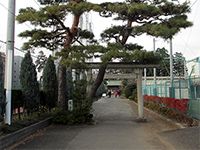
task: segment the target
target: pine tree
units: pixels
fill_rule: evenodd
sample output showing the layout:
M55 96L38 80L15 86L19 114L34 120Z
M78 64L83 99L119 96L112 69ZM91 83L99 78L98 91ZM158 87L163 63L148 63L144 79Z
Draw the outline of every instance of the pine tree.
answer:
M27 110L28 114L33 112L37 110L39 106L39 84L37 80L37 74L35 65L34 65L29 51L28 53L26 53L24 58L23 59L21 63L20 77L20 81L22 88L23 97L25 101L25 107Z
M123 21L123 25L113 26L103 32L102 37L106 42L108 42L114 39L116 43L123 45L127 44L127 40L131 37L135 37L142 34L146 34L166 39L171 38L183 28L187 28L193 24L188 21L186 13L190 12L190 8L188 2L177 4L176 2L165 0L142 0L144 1L136 0L126 0L125 2L121 2L94 4L87 2L84 0L71 0L64 4L57 4L49 5L38 10L31 8L21 9L16 19L21 23L28 22L35 26L34 30L24 32L19 35L22 37L31 39L28 42L24 43L23 49L32 49L36 47L44 47L50 50L61 50L60 55L61 60L58 71L58 93L58 101L61 108L65 108L66 94L66 65L62 65L64 61L70 64L68 58L72 56L71 53L74 49L70 47L75 42L80 44L79 36L89 35L78 29L80 16L85 12L92 10L98 12L101 16L106 17L117 16L113 19ZM99 73L93 85L90 95L90 98L94 96L103 79L107 65L106 63L112 60L111 57L113 53L118 55L115 50L111 50L107 55L103 56L103 63L101 68L99 69ZM65 21L68 21L66 16L69 12L73 17L71 26L69 27L65 26Z
M186 14L190 12L190 7L188 2L180 3L176 1L160 0L127 0L124 2L118 2L110 3L112 2L107 2L100 4L103 10L100 11L100 15L103 17L110 17L114 16L114 20L118 20L124 23L120 25L113 25L109 28L104 31L101 35L103 40L107 42L111 42L113 40L124 47L130 37L134 38L140 35L145 34L166 39L172 39L174 35L175 35L182 29L192 26L191 22L187 20L187 16ZM103 80L103 75L104 77L106 67L106 63L104 62L99 70L99 72L95 81L92 88L97 90ZM92 90L90 95L93 97L96 91ZM111 61L111 59L107 59L107 62Z
M30 8L21 9L17 18L18 22L21 23L27 22L36 27L32 30L22 32L19 36L25 38L29 38L31 39L23 44L23 49L33 49L37 47L42 47L52 51L56 50L60 51L59 56L60 60L58 70L58 104L60 108L65 109L66 107L66 69L70 64L68 58L73 50L71 47L72 43L81 43L79 39L84 38L91 40L90 32L83 30L79 30L78 26L79 24L79 20L82 14L91 10L99 9L98 5L93 4L85 1L86 0L71 0L67 2L69 3L61 4L57 3L53 3L44 7L42 7L38 10L28 7ZM71 20L67 18L67 14L72 14L73 18L70 27L66 26L65 22ZM66 63L64 63L67 62L67 66Z
M50 109L56 106L58 92L57 88L58 90L58 85L57 81L56 70L54 62L51 56L50 55L45 65L43 72L43 90L45 94L46 103L48 108Z

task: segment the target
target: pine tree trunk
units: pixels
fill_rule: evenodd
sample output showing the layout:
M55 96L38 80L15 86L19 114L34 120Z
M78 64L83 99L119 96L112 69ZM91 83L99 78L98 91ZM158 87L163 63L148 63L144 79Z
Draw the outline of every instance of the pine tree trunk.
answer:
M66 89L65 91L66 87L66 66L61 64L60 64L58 68L58 107L64 110L65 110L67 106L66 105L66 100L67 102L66 97Z
M95 95L98 88L101 84L104 78L105 72L107 65L108 64L102 64L102 65L99 70L97 77L93 85L92 86L89 96L89 98L93 99L94 97L95 99ZM122 45L126 44L127 41L129 36L130 36L131 30L128 29L128 28L132 26L132 21L128 20L127 25L127 30L125 32L123 36L121 41L120 42Z
M66 84L67 80L66 82L66 65L65 65L60 62L58 72L58 107L64 110L68 109L67 108L67 93L66 95L67 86L70 86ZM69 54L70 53L66 51L66 49L68 49L70 47L74 37L76 35L78 27L80 17L81 13L80 15L74 15L74 16L71 28L70 27L70 31L67 31L64 47L65 50L68 56ZM79 2L78 0L77 2ZM61 59L62 61L62 58Z
M96 79L92 86L92 87L89 94L89 98L92 99L95 97L96 93L96 92L98 88L101 84L104 78L106 67L107 69L107 64L102 64L100 68L99 67L99 71Z

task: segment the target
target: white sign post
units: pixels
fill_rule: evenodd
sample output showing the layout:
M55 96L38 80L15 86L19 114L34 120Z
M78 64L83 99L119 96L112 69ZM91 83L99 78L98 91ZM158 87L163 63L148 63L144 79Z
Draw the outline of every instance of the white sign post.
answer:
M68 100L68 111L73 111L73 100Z

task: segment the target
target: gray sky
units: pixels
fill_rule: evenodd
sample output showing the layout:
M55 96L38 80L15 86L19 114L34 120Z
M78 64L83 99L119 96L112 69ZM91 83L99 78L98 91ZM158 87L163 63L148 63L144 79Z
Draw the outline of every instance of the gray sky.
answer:
M191 13L188 16L190 21L194 23L193 27L186 29L181 30L181 32L174 37L173 42L173 52L182 52L188 61L189 60L194 58L200 56L200 40L199 36L200 32L200 0L190 0L190 3L193 4ZM0 0L0 16L1 20L0 25L0 40L2 41L6 41L7 21L8 5L8 1L2 0ZM97 14L92 14L91 16L93 28L93 31L98 38L102 30L110 26L111 24L111 19L107 19L99 17ZM148 50L152 50L153 48L153 37L143 35L143 36L139 37L135 39L130 39L129 42L137 43L143 46L144 46L144 48ZM30 7L39 8L37 1L38 0L16 0L16 15L17 15L20 8ZM17 22L15 26L16 27L15 34L15 46L19 48L20 48L24 40L16 36L18 35L18 34L26 29L32 29L34 28L27 24L25 25L19 25ZM157 37L156 42L156 48L160 47L160 48L164 47L168 49L169 49L169 43ZM5 45L1 43L0 42L0 47L1 51L5 49ZM121 0L103 0L100 2L106 1L123 1ZM98 0L89 0L87 1L94 2L99 2ZM22 55L22 53L16 52L16 54L21 55ZM178 0L182 2L186 0ZM112 24L114 24L113 21Z

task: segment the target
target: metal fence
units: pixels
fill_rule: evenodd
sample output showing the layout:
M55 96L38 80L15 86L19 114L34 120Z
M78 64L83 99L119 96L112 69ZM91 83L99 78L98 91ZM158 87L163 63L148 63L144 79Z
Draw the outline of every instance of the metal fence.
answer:
M143 94L146 95L151 95L163 97L172 97L170 92L171 88L170 82L168 78L162 79L164 78L159 78L159 79L155 81L153 80L146 80L146 84L145 85L143 81ZM189 98L188 81L189 80L181 79L175 79L174 82L173 86L174 92L174 98L182 99L183 98Z
M188 84L189 94L189 104L188 115L189 115L200 120L200 76L198 77L189 77L188 82L189 80Z
M173 87L171 87L171 85L169 77L159 77L157 78L148 78L145 80L143 80L143 95L156 96L161 97L165 97L179 99L188 99L188 107L186 115L190 116L197 119L200 119L200 77L189 77L188 79L180 78L174 78L173 83Z

